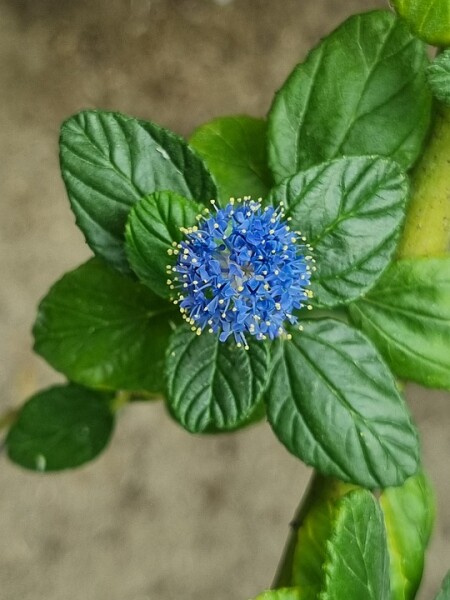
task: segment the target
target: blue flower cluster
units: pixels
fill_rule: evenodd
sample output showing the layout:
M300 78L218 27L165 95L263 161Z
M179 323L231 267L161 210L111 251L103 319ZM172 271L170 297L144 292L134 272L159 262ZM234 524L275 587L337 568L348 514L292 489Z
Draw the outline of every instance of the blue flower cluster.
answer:
M198 334L206 328L224 342L232 335L238 345L248 348L246 335L254 336L260 340L286 335L285 323L297 324L297 318L292 312L305 306L311 308L307 301L312 295L309 289L313 258L310 254L310 247L299 232L293 232L283 218L284 212L282 205L276 209L272 207L262 208L261 202L246 197L235 201L232 197L227 207L217 209L213 200L214 214L205 208L205 214L198 217L198 225L182 231L186 236L184 241L170 249L169 254L177 254L177 265L167 267L170 273L169 286L177 295L172 300L178 305L185 319Z

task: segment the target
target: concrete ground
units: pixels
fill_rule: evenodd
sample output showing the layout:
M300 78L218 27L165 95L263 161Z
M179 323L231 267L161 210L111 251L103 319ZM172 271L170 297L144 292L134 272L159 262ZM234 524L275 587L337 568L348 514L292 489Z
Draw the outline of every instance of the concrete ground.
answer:
M57 156L58 125L66 116L88 106L115 109L159 122L183 134L216 115L240 113L264 115L274 91L311 45L349 14L385 4L380 0L216 0L0 0L0 270L3 282L0 293L0 410L15 406L40 387L61 379L31 352L30 330L39 298L63 272L81 263L90 253L74 223L59 174ZM0 458L0 600L169 600L180 597L201 600L245 600L269 585L294 511L310 472L287 453L264 425L228 437L198 438L187 435L168 419L161 405L134 405L123 414L111 447L99 460L83 469L55 476L28 474ZM450 562L449 540L450 524L450 396L446 394L410 388L409 397L423 437L425 463L438 491L439 518L427 563L422 600L430 600Z

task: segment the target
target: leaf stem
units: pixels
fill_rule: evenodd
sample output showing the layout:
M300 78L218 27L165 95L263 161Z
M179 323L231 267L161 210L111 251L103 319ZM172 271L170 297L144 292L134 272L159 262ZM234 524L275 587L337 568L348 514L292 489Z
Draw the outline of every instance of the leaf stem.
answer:
M152 394L148 392L144 391L135 391L119 390L113 398L110 405L111 410L115 413L131 402L144 401L153 401L161 399L161 395Z
M119 390L114 397L111 402L110 406L112 413L116 413L122 408L130 402L131 394L130 392L123 390Z

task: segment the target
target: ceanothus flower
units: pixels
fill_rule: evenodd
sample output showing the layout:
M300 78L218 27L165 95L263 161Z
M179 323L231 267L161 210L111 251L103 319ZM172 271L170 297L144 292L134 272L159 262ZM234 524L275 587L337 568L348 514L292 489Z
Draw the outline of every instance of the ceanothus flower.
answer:
M176 265L167 267L171 277L167 283L176 294L172 301L178 305L184 318L199 336L205 328L217 335L222 342L233 336L238 346L248 348L246 336L255 336L257 340L273 339L279 336L288 335L285 328L286 322L296 324L298 320L293 313L303 307L312 308L308 301L312 294L309 288L313 259L310 253L311 249L299 232L293 232L285 220L283 206L276 209L271 206L262 209L261 200L255 201L248 197L235 200L231 198L226 208L216 208L215 202L211 201L215 209L213 214L206 208L203 215L197 216L198 226L180 229L187 237L167 252L177 255Z

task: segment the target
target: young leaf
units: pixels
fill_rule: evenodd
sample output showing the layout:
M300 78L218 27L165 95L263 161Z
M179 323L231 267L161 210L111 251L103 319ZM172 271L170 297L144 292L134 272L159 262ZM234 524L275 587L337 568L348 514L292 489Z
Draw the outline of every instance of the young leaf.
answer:
M62 174L77 222L94 252L118 269L127 273L129 269L124 250L124 231L126 219L131 208L142 197L155 191L170 190L186 197L205 202L216 196L216 189L204 164L181 137L150 122L142 121L117 113L97 111L82 111L62 124L60 140L60 157Z
M441 46L446 46L450 45L450 5L448 0L393 0L393 5L398 12L406 21L413 32L421 39L432 45Z
M350 306L350 314L354 322L371 338L398 376L416 381L430 387L450 389L450 257L401 260L393 264L373 290L365 297Z
M352 17L326 38L311 52L304 63L297 66L275 97L268 119L269 164L277 182L315 164L343 155L378 155L392 158L404 168L410 167L418 157L430 120L431 95L426 83L424 70L428 61L423 44L411 35L406 25L389 12L375 11Z
M206 332L198 335L187 326L183 326L176 329L172 335L167 352L166 372L167 378L167 398L169 410L173 416L184 428L193 433L200 433L218 430L231 430L246 422L261 396L267 376L269 356L267 346L260 342L251 342L249 351L237 346L235 342L220 343L217 337Z
M297 588L279 588L281 589L269 590L264 592L257 596L254 600L306 600L301 590Z
M413 600L419 587L423 573L425 553L434 523L435 510L434 493L424 473L420 472L406 481L401 487L389 488L383 491L380 498L381 507L384 514L390 563L391 600Z
M95 458L107 445L114 427L114 417L108 405L110 394L101 393L72 384L51 387L31 397L21 409L17 420L11 428L6 439L6 445L9 458L14 462L28 469L39 471L55 471L76 467Z
M222 204L228 203L230 197L252 196L254 198L265 197L271 186L271 175L267 164L266 145L266 130L267 126L264 120L244 116L221 117L199 127L193 134L190 140L190 144L204 160L214 177L218 187L219 198Z
M126 226L126 253L131 266L142 282L160 296L167 298L171 295L167 277L166 266L171 261L167 251L172 248L172 243L181 241L184 236L180 231L180 227L189 227L196 224L196 216L202 212L202 206L194 202L169 191L163 191L154 193L141 199L131 210Z
M269 199L276 205L283 200L293 230L300 230L312 247L317 269L312 278L312 289L316 305L330 307L347 303L365 293L379 278L391 259L394 252L404 218L408 191L407 181L397 164L389 160L370 157L351 157L334 160L298 173L272 190Z
M413 600L421 580L425 552L432 529L435 511L433 490L424 474L420 473L406 480L402 486L384 490L381 494L380 503L384 516L390 560L391 600ZM354 488L338 480L316 476L307 497L306 504L302 504L298 515L292 524L294 528L283 562L283 568L276 580L275 586L298 586L302 591L302 600L316 600L323 586L323 567L326 557L327 543L332 534L338 512L339 499Z
M439 54L427 68L426 72L430 86L435 97L442 102L450 106L450 50L447 50L440 54Z
M370 488L399 485L417 471L419 451L418 439L405 403L396 388L394 379L374 348L362 334L339 321L331 319L302 321L303 332L292 332L292 341L281 341L276 348L271 378L266 394L268 418L276 435L288 450L321 473Z
M376 500L371 493L366 490L356 490L343 497L339 502L336 521L333 528L333 533L328 543L327 558L324 568L325 574L325 580L319 600L340 600L354 598L369 600L390 600L389 579L389 564L384 525L381 510Z
M450 571L449 571L446 576L442 584L442 585L441 589L435 599L436 600L450 600Z
M171 305L153 294L148 288L121 275L98 259L93 259L63 276L50 290L39 306L38 315L34 328L35 350L56 369L75 382L94 388L140 390L157 393L164 389L163 372L165 349L173 327L172 320L177 320L178 314Z
M323 582L323 566L326 558L327 544L331 536L337 513L336 506L340 498L355 488L351 485L329 477L321 477L316 473L305 505L301 505L299 512L291 526L295 528L289 541L283 561L283 569L278 575L274 586L298 586L302 591L302 600L316 600L322 588Z

